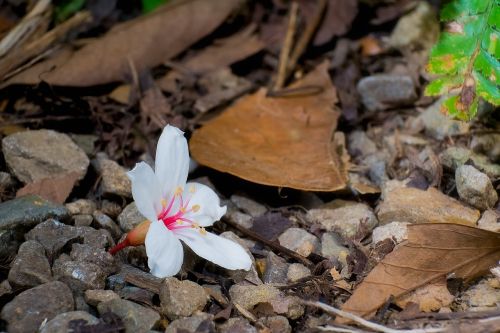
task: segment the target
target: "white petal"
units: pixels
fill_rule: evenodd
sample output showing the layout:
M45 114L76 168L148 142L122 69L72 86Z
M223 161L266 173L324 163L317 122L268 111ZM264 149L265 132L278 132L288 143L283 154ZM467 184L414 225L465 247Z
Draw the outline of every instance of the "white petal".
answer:
M211 226L214 222L219 220L225 214L227 209L226 206L220 206L220 200L217 194L209 187L205 185L193 182L189 182L184 189L183 198L188 198L184 200L189 200L189 204L187 208L188 211L195 207L196 207L197 211L193 211L186 214L185 217L195 222L201 226Z
M240 269L249 270L252 264L252 262L249 256L242 246L232 241L208 232L203 234L198 230L190 228L191 229L179 229L174 231L175 235L184 242L198 255L224 268L234 270Z
M138 209L144 217L151 221L156 221L161 208L161 194L158 180L150 166L144 162L135 164L137 165L132 170L127 173L127 175L131 180L132 194Z
M179 271L183 261L183 248L181 243L169 229L160 221L154 221L150 226L146 236L145 243L148 260L148 265L152 274L161 278L176 275Z
M165 198L170 197L170 195L178 186L183 187L186 182L189 169L189 155L187 142L182 131L173 126L167 125L164 129L159 139L157 146L155 165L155 173L157 176L161 188L162 196Z

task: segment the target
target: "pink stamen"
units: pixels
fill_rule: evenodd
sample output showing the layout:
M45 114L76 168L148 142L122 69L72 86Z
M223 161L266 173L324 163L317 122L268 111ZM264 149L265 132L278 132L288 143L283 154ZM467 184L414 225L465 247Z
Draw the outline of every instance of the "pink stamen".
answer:
M174 194L169 203L167 207L163 209L161 213L158 215L158 219L163 221L164 225L170 230L190 228L195 224L194 221L184 217L184 215L193 211L193 209L186 209L189 203L191 198L190 198L184 203L183 199L182 194ZM178 212L173 215L168 216L173 206L174 200L175 202L176 197L179 197L180 203L180 207ZM186 222L189 225L183 225L185 224L178 225L178 221Z

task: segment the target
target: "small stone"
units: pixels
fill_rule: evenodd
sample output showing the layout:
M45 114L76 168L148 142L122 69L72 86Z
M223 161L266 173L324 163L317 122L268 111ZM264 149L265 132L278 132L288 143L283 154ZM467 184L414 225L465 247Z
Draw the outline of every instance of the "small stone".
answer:
M208 296L203 287L191 281L187 280L181 281L173 277L171 277L164 280L160 288L160 293L161 309L162 313L172 320L183 317L192 315L195 311L203 309L208 301Z
M202 332L215 332L214 324L212 320L213 316L207 313L201 312L189 317L182 318L172 321L167 327L164 333L178 333L182 332L189 333L196 333L201 331L197 329L202 325L206 325L207 330Z
M106 273L98 265L87 262L66 261L59 264L54 264L53 268L54 278L67 284L74 292L79 293L89 289L105 289Z
M267 212L267 208L263 205L249 198L238 195L231 195L230 199L239 209L252 216L253 217L257 217L262 215Z
M32 287L52 281L52 274L49 262L45 254L45 250L41 244L35 241L26 241L21 245L17 254L11 266L8 276L9 281L12 286L19 287Z
M262 279L264 283L269 284L281 284L283 285L287 283L288 262L282 258L278 256L272 252L269 252L265 262L265 270Z
M73 310L74 304L72 292L64 283L57 281L53 281L27 290L19 294L10 302L4 306L1 312L0 317L8 323L8 332L16 333L37 332L40 325L44 320L50 320L60 313L64 313Z
M387 174L387 163L388 157L382 152L379 152L366 156L360 163L368 168L368 176L371 181L377 186L382 187L383 185L389 178Z
M228 212L225 216L231 221L244 228L248 229L252 228L253 224L253 217L245 213L235 210L234 211Z
M237 317L235 318L229 318L224 324L220 325L219 324L219 328L218 332L223 333L258 333L257 329L248 322L249 321L243 318Z
M302 264L298 263L294 263L290 265L288 269L287 276L288 281L293 283L298 281L304 278L311 276L311 272L309 268L308 268Z
M102 302L98 304L97 308L100 314L102 315L107 312L111 311L112 312L122 319L125 326L125 331L130 332L147 333L153 328L160 319L160 315L155 311L149 308L140 305L130 301L119 299L113 299L106 302Z
M405 222L399 222L395 221L385 225L379 226L374 229L372 233L372 240L373 244L378 244L376 243L386 240L384 239L389 239L393 240L397 244L407 239L408 233L407 227L409 223Z
M464 165L457 168L455 176L457 191L461 199L473 206L481 210L485 210L494 206L498 200L498 196L489 178L486 174L482 173L472 166L468 165Z
M439 22L435 11L427 2L421 1L413 11L401 17L398 21L389 39L389 45L396 48L406 48L408 47L415 48L419 47L428 50L435 44L439 35Z
M492 161L496 162L500 162L500 144L499 146L500 138L500 134L494 133L486 134L477 135L473 136L472 141L471 139L470 147L474 152L479 153L486 154Z
M69 325L70 321L76 320L83 321L82 324L87 325L94 325L99 323L99 319L86 312L82 311L73 311L64 313L58 315L46 323L40 331L40 333L66 333L71 331Z
M417 121L422 121L427 134L438 140L442 140L447 137L461 134L468 133L469 129L469 124L466 122L455 120L441 112L441 105L445 98L446 97L442 97L426 109L417 119Z
M100 211L113 219L116 219L122 211L122 207L117 203L116 202L104 199L101 203Z
M77 200L72 202L65 205L71 215L86 214L87 214L91 215L96 209L96 205L94 201L86 199L79 199Z
M84 214L73 215L74 226L89 226L92 224L93 220L93 219L92 215Z
M29 131L18 132L5 137L2 141L2 149L7 165L17 178L24 183L30 183L44 179L71 173L76 174L78 180L82 179L85 175L89 164L89 160L84 151L75 144L66 134L60 133L50 130L33 130Z
M12 287L7 279L0 283L0 297L2 297L6 295L10 295L13 291Z
M288 229L278 237L279 243L283 246L305 257L309 256L313 252L317 253L319 250L319 246L320 246L318 238L305 230L301 228L292 227Z
M464 165L467 161L471 160L475 166L481 171L485 173L492 178L496 178L500 177L500 165L496 164L490 162L487 157L483 155L477 154L468 149L461 147L449 147L443 151L440 155L440 159L443 166L454 171L460 166Z
M82 236L77 227L69 226L53 219L48 220L39 224L25 235L27 240L34 240L40 243L45 249L49 258L52 259L58 256L67 244L78 241Z
M350 155L354 157L362 156L366 156L371 154L377 152L377 148L374 142L367 136L365 131L356 130L348 134L348 150Z
M132 230L146 219L138 210L134 201L124 208L122 212L118 217L118 221L121 228L124 232L128 232Z
M122 232L120 228L111 218L100 211L96 210L93 214L93 217L97 228L99 229L103 229L108 230L114 239L117 239L121 237L122 233Z
M382 225L396 221L414 223L454 223L475 226L480 214L478 210L473 209L466 207L456 200L431 187L424 191L419 189L405 187L396 181L389 181L383 191L383 201L377 206L377 215L379 220Z
M257 321L269 329L270 333L290 333L292 332L292 328L287 318L283 316L269 316L271 317L267 317L261 318Z
M99 191L103 196L117 196L131 198L131 182L126 174L126 170L116 162L109 159L107 157L104 153L98 153L96 157L92 162L92 164L101 177L101 181Z
M492 287L488 279L483 279L477 284L473 286L469 289L460 297L458 302L459 307L465 311L490 311L498 308L498 304L500 304L500 289Z
M413 81L410 76L400 75L394 75L378 74L362 78L357 85L357 89L364 105L369 111L382 111L387 109L409 104L416 100L417 98Z
M123 288L127 284L125 280L126 276L129 275L133 276L143 281L149 285L154 286L158 286L158 294L159 292L159 287L162 283L163 279L153 276L153 275L133 266L126 264L122 264L118 273L114 275L108 277L107 282L107 289L111 289L117 292Z
M72 245L72 250L70 256L73 261L83 262L89 262L97 265L104 271L109 275L114 273L118 271L118 267L114 257L106 251L100 248L93 247L89 245L76 243Z
M95 153L95 143L99 140L98 136L90 134L77 134L71 133L73 134L69 134L72 140L89 156L93 156Z
M83 243L97 248L106 248L114 245L114 242L108 230L102 229L97 230L91 227L80 226L76 228L78 233L83 237Z
M342 240L337 234L329 232L325 232L321 238L321 255L326 258L334 258L338 260L341 258L346 258L349 253L349 249L342 244Z
M328 231L332 231L337 232L345 238L356 238L361 239L368 235L378 223L377 219L371 208L365 204L361 203L337 200L330 204L339 206L335 208L324 207L326 208L311 209L307 214L308 219L314 223L319 223L322 227Z
M15 180L10 174L6 172L0 171L0 190L2 190L4 192L8 192L16 185L16 181ZM0 199L1 201L1 197Z
M89 289L84 292L84 298L86 302L90 305L95 306L102 302L106 302L115 299L120 299L120 296L118 294L111 290Z
M500 232L500 216L496 211L487 209L489 210L484 211L483 216L479 219L478 223L478 227L481 229L487 230L495 232Z

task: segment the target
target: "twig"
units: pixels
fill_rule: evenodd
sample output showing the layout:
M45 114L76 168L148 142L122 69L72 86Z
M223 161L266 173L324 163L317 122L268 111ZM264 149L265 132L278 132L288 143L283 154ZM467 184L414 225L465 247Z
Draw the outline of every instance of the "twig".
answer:
M273 90L278 90L283 88L287 75L288 61L293 42L294 37L297 23L298 9L298 3L294 0L291 5L288 24L284 42L280 52L279 61L279 65L277 79L275 84Z
M443 332L444 328L415 329L409 330L402 330L394 329L378 324L369 321L351 313L344 311L328 305L324 303L302 300L303 304L319 308L326 312L334 315L343 317L353 321L364 327L374 330L378 332L389 333L426 333Z
M310 268L314 267L314 264L308 259L297 253L274 242L264 238L258 234L235 223L226 218L222 218L221 221L231 226L239 231L245 235L255 240L260 242L274 250L278 251L286 256L294 259L302 263Z

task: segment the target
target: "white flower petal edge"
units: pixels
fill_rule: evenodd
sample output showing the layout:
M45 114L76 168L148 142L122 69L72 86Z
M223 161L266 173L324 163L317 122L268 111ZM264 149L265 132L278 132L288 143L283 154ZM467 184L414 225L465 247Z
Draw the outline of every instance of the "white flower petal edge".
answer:
M127 173L127 175L131 181L132 194L138 209L144 217L151 221L156 221L158 213L161 209L161 194L159 184L155 174L149 165L144 162L139 162L132 170Z
M190 182L185 185L183 196L189 198L190 202L190 206L196 206L198 210L186 213L186 218L193 220L200 226L205 227L211 226L216 221L220 220L225 214L227 210L226 206L220 206L220 200L217 194L209 187L200 183Z
M234 270L240 269L247 270L251 269L252 262L249 256L242 246L232 241L208 232L201 234L197 230L191 229L184 229L176 231L176 236L189 246L197 255L218 265L227 269Z
M158 141L155 162L155 175L156 173L160 185L163 198L170 197L178 186L185 186L189 170L189 154L187 142L182 131L174 126L167 125L164 129Z
M172 276L178 273L182 265L183 259L183 249L182 245L173 232L167 229L161 221L154 221L151 224L145 240L146 251L148 256L148 265L152 274L157 277L163 278L164 277Z

